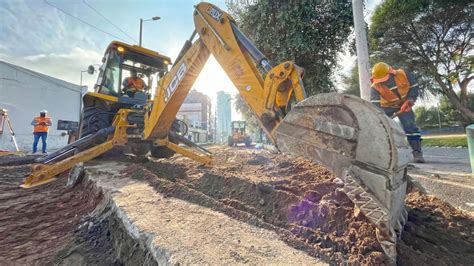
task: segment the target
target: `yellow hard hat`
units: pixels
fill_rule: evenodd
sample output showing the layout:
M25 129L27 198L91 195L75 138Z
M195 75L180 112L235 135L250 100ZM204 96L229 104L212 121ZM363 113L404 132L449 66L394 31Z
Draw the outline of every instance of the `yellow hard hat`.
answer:
M372 69L372 75L371 79L372 83L378 83L383 82L389 79L389 75L391 67L387 64L384 62L380 62L376 64L375 64Z

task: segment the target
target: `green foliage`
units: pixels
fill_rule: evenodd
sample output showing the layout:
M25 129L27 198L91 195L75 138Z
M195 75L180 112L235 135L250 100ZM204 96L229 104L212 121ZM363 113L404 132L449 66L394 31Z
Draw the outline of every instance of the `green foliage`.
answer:
M358 67L356 63L352 68L349 76L343 76L344 89L343 93L348 94L354 95L360 97L360 93L359 78Z
M447 135L449 136L425 136L424 135L422 144L425 146L429 146L448 147L468 147L466 135L457 135L451 136Z
M349 36L353 22L351 4L350 0L335 1L299 0L301 1L259 1L255 4L238 4L233 1L228 5L229 10L237 21L240 28L271 61L275 64L290 60L306 69L304 78L305 88L310 96L322 92L326 92L334 88L331 76L337 64L337 53L343 49L343 45Z
M240 95L236 95L235 99L234 104L235 109L242 115L244 119L247 123L247 130L248 134L258 134L260 130L259 122L258 122L257 118L251 111L247 104L244 100Z
M460 112L454 108L450 101L445 97L441 97L439 103L439 118L441 121L441 126L444 127L463 125L464 121L462 116ZM438 107L434 107L427 108L422 106L415 109L416 123L419 127L423 129L427 129L439 127L438 114ZM474 109L474 94L469 94L468 97L469 108Z
M445 95L455 109L459 111L465 121L474 122L474 110L467 108L467 89L470 81L474 79L473 72L473 37L474 5L472 0L386 0L374 10L369 36L370 47L373 52L372 57L377 60L382 60L396 67L406 68L414 72L417 77L422 89L428 90L436 95ZM461 92L457 93L458 89L458 84Z

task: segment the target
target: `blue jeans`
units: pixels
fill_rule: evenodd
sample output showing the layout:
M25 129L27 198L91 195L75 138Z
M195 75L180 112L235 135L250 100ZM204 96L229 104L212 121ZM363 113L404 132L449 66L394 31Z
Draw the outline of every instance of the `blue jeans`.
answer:
M37 152L37 148L40 137L42 140L42 153L46 153L46 146L47 132L35 132L33 133L34 137L33 148L33 153L35 153Z
M401 123L406 135L409 142L412 141L421 141L421 137L420 132L418 128L415 123L415 115L412 109L408 112L405 112L401 113L398 117ZM400 109L394 108L390 108L382 107L381 109L384 111L387 116L391 117L394 113L398 111Z

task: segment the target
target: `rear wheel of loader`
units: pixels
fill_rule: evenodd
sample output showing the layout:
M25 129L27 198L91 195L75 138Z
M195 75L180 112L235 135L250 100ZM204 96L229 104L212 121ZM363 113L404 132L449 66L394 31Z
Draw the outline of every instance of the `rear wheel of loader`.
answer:
M81 127L81 138L88 135L93 134L99 130L110 126L111 123L110 118L110 114L106 111L102 109L101 109L94 106L90 107L86 107L83 109ZM105 142L106 138L105 137L97 141L97 143Z
M230 135L228 138L228 146L232 147L234 144L233 139Z

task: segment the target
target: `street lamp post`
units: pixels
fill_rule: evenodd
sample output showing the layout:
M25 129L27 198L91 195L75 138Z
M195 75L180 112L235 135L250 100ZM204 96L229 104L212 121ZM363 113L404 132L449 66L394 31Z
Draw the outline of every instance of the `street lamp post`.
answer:
M148 21L153 21L151 20L155 21L160 19L160 17L159 16L155 16L150 19L145 19L145 20L141 18L140 19L140 23L139 40L139 46L142 46L142 36L143 22Z

